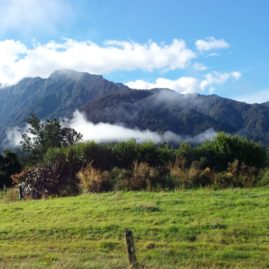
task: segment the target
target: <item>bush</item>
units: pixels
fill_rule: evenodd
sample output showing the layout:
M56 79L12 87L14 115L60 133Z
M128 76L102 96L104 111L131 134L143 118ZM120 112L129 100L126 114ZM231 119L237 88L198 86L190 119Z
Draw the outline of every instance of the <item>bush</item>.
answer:
M234 183L234 179L232 174L229 172L215 172L214 174L213 181L211 186L215 189L217 189L233 187Z
M44 162L36 167L29 168L24 170L20 173L12 176L13 182L19 185L23 192L24 196L29 197L34 199L38 199L44 196L64 196L78 194L78 188L77 181L75 177L75 173L76 169L69 163L66 155L63 149L54 149L46 154Z
M176 159L184 159L184 166L189 168L192 163L194 161L199 159L199 157L198 153L197 148L187 143L182 143L178 149L176 151Z
M214 174L209 167L202 169L202 170L194 166L189 170L189 176L192 188L193 187L202 187L211 186L213 182Z
M130 190L130 182L132 175L132 171L127 169L121 169L117 167L114 167L110 172L110 179L113 183L114 187L112 188L115 190Z
M259 168L265 166L266 156L266 151L259 144L249 140L243 137L226 134L221 132L216 137L214 140L210 140L201 144L197 149L199 153L200 158L205 157L206 161L205 165L210 167L218 171L223 171L227 169L230 163L235 162L233 161L237 160L248 165L246 166Z
M135 161L133 165L131 181L130 182L130 188L131 190L135 190L148 189L146 190L150 191L153 189L154 181L157 181L158 175L158 171L154 168L150 166L146 163L140 162Z
M136 140L129 140L131 141L122 142L114 144L111 146L113 153L114 157L115 155L114 161L115 161L113 165L115 167L129 169L131 169L132 166L134 161L137 159L139 151L139 145L134 141Z
M0 189L4 188L5 187L11 187L12 185L12 181L11 176L21 171L21 165L19 161L18 156L14 153L7 150L3 152L3 156L1 153L0 156Z
M175 187L179 187L188 188L193 187L208 186L212 184L214 176L214 174L209 167L202 169L200 169L198 163L194 161L191 165L190 168L186 168L186 160L182 158L178 158L175 163L169 166L169 173L170 177L172 177L174 184Z
M174 188L181 187L190 187L189 182L188 174L188 170L189 169L185 168L185 163L187 161L183 158L177 158L175 162L174 163L169 165L169 175L171 179L171 182Z
M109 177L110 175L108 171L102 171L97 169L92 166L92 164L88 164L85 168L81 169L78 173L77 176L83 189L89 192L103 192L112 190L113 186L111 181Z
M257 184L257 186L260 186L269 187L269 169L267 168L265 169L263 169L260 173L258 177Z
M243 162L238 161L240 160L236 160L230 164L229 165L228 169L228 173L231 173L233 179L232 184L235 187L251 187L255 185L256 184L257 174L258 171L257 168L249 166L248 166Z
M108 144L98 144L92 141L89 142L81 143L82 147L83 162L82 166L86 166L87 164L91 163L95 168L103 170L111 170L115 165L114 166L115 161L115 157L112 150L110 145Z

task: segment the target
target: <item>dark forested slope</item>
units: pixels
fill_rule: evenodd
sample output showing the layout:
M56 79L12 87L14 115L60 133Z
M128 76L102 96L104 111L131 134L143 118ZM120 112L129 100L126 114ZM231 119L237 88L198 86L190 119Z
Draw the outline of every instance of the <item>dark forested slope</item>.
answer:
M217 131L224 131L243 135L269 145L269 107L268 103L252 105L213 95L207 96L195 94L189 95L182 95L168 89L138 90L133 90L122 84L108 81L101 76L67 70L61 70L54 72L48 79L36 78L26 78L13 86L0 89L0 137L3 142L7 128L22 125L29 114L34 113L43 118L70 117L76 108L84 112L88 119L96 123L100 122L119 123L132 128L148 129L159 132L170 131L184 135L195 135L204 131L209 128L213 128Z

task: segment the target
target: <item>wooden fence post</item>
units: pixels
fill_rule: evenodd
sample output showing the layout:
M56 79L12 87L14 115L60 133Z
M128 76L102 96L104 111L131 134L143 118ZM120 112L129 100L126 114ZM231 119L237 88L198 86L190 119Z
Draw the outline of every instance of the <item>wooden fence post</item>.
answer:
M137 260L135 251L133 235L131 230L126 229L125 233L127 248L129 264L129 269L139 269L139 266Z
M20 184L19 187L19 200L20 200L24 199L24 195L22 186Z

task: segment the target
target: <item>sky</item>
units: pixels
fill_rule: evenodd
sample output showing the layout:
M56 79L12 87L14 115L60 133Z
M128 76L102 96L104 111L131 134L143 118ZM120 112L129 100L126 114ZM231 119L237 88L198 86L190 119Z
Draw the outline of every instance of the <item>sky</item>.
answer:
M156 87L170 88L180 93L216 94L221 96L251 103L269 101L269 37L268 32L269 0L227 0L223 1L209 0L49 0L0 0L0 82L2 86L14 84L24 77L47 77L55 70L65 68L102 75L107 79L125 84L135 89L150 89Z

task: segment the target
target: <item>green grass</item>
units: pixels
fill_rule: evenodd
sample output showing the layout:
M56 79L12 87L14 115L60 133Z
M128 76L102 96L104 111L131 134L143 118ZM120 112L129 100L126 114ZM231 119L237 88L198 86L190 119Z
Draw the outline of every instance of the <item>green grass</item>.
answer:
M123 235L126 227L132 229L135 239L138 259L143 268L261 268L269 268L269 189L255 188L257 189L233 189L217 191L206 189L154 193L144 192L120 192L100 194L87 194L76 197L61 198L35 201L6 202L4 199L0 200L0 269L19 268L31 269L48 268L98 268L102 269L115 268L127 268L127 260L125 244Z

